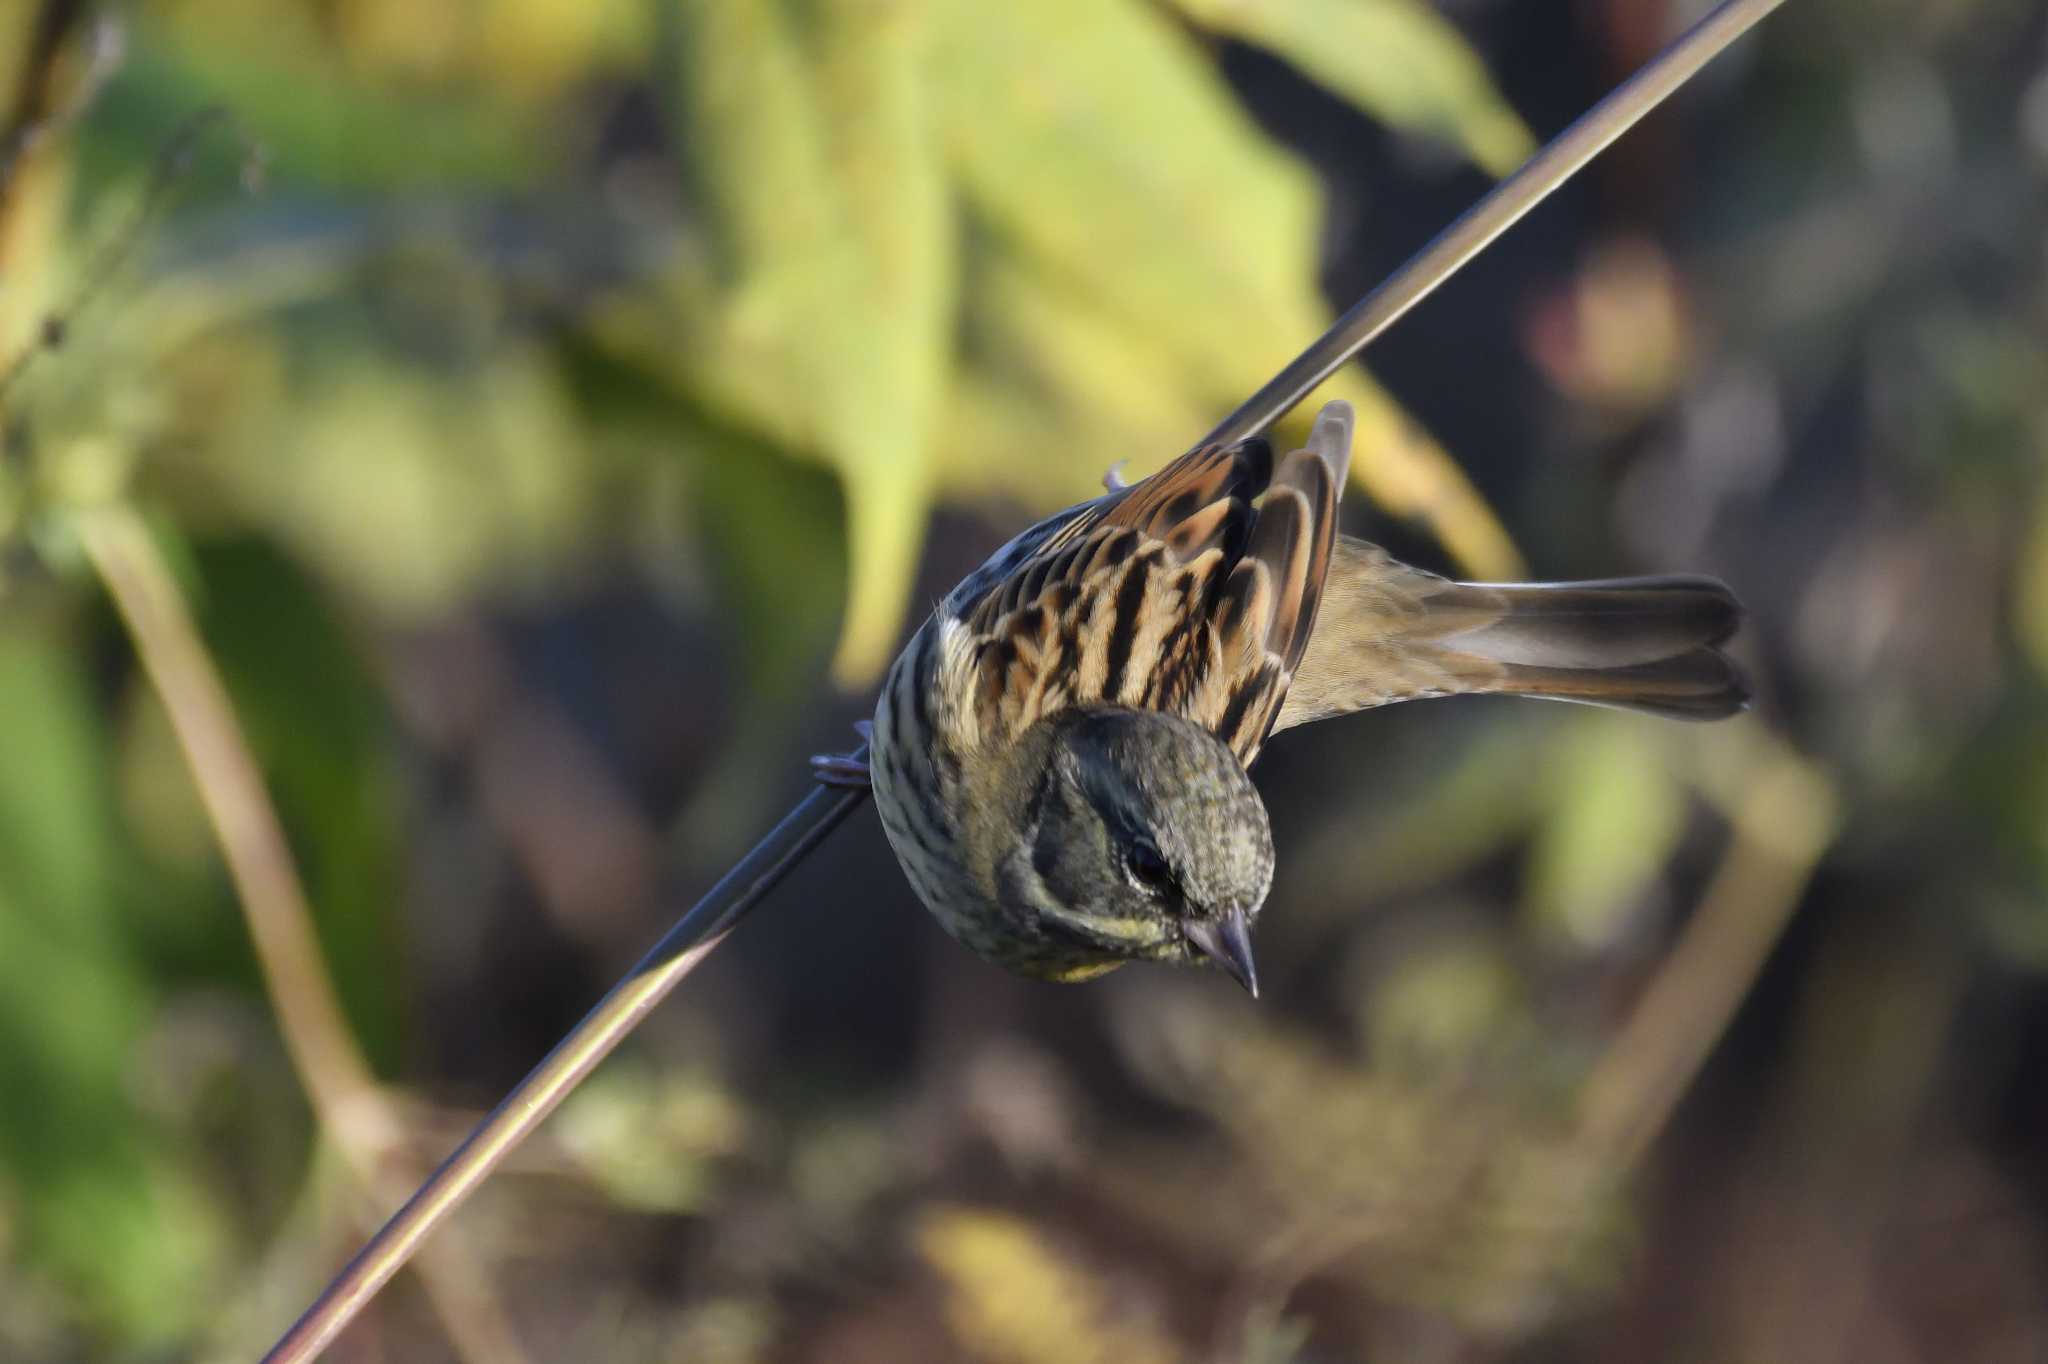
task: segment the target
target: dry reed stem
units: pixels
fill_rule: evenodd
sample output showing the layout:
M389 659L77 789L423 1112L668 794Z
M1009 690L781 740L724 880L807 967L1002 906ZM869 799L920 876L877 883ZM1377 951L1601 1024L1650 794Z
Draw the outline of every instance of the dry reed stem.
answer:
M1698 907L1620 1033L1583 1086L1579 1100L1579 1128L1587 1144L1607 1150L1621 1167L1634 1164L1661 1130L1733 1016L1782 933L1836 830L1839 803L1829 780L1777 738L1766 735L1750 763L1733 817L1732 839Z
M111 597L167 714L223 853L250 931L267 993L285 1044L320 1125L362 1187L381 1201L395 1197L418 1177L403 1159L404 1125L378 1086L353 1038L321 955L310 908L285 836L223 684L149 531L129 507L115 504L78 514L76 525L84 549ZM422 1283L458 1352L474 1364L511 1364L524 1358L487 1280L471 1261L452 1250L421 1261Z

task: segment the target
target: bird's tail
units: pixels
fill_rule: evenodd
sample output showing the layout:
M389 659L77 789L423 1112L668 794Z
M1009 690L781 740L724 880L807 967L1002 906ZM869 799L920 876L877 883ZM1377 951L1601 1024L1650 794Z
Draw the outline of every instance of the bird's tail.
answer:
M1747 708L1750 693L1739 669L1719 648L1740 624L1741 608L1729 589L1717 580L1696 575L1513 586L1455 583L1429 613L1439 621L1482 604L1495 609L1493 620L1434 640L1427 646L1467 691L1503 693L1614 706L1683 719L1721 719Z
M1280 726L1403 699L1469 693L1512 694L1617 707L1681 719L1708 720L1728 717L1748 707L1749 691L1740 670L1719 648L1740 625L1741 607L1724 583L1704 576L1674 576L1526 585L1456 583L1403 566L1376 547L1346 538L1340 545L1308 652L1296 674Z

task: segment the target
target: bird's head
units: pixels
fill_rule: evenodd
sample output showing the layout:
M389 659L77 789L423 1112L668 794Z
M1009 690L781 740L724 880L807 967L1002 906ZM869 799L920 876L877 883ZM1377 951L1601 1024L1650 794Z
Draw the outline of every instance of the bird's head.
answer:
M1062 711L1034 726L1015 747L998 802L1008 835L992 860L996 894L1006 913L1033 924L1044 938L1100 960L1141 959L1216 964L1256 995L1257 982L1248 933L1269 889L1275 859L1266 811L1244 768L1222 742L1194 722L1161 712L1120 708L1079 708Z

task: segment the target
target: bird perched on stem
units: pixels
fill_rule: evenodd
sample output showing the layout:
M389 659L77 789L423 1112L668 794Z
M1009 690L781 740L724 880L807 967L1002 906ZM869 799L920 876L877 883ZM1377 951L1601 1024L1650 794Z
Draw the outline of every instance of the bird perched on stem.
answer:
M1526 585L1461 584L1399 563L1376 546L1338 534L1335 516L1349 461L1351 409L1333 402L1320 412L1306 447L1275 462L1265 440L1194 449L1154 476L1057 514L1020 534L947 595L890 669L878 701L866 763L819 759L821 778L871 784L887 836L916 892L950 932L980 955L1031 977L1085 980L1132 959L1216 964L1257 994L1250 932L1270 886L1274 855L1267 814L1246 771L1270 734L1285 728L1394 701L1467 693L1502 693L1607 705L1686 719L1722 719L1748 705L1742 676L1718 647L1738 626L1741 608L1723 583L1694 575Z

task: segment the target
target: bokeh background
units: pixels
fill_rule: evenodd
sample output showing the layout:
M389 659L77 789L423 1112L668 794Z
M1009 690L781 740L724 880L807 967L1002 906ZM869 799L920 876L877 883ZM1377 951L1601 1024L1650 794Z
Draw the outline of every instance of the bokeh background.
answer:
M0 0L0 1348L14 1361L252 1358L404 1192L806 785L805 754L848 746L879 667L934 597L1028 519L1089 495L1114 460L1142 475L1187 445L1398 261L1702 11L1696 0L1036 0L181 0L143 6ZM1262 1002L1213 975L1135 968L1082 988L1014 981L946 940L905 889L870 811L855 817L587 1084L332 1352L337 1361L2048 1360L2048 293L2048 19L2026 0L1797 0L1390 334L1338 388L1367 414L1347 525L1428 566L1478 576L1717 572L1749 603L1755 713L1701 729L1570 707L1472 699L1393 708L1282 737L1260 764L1282 864L1260 934ZM249 857L231 878L209 808Z

